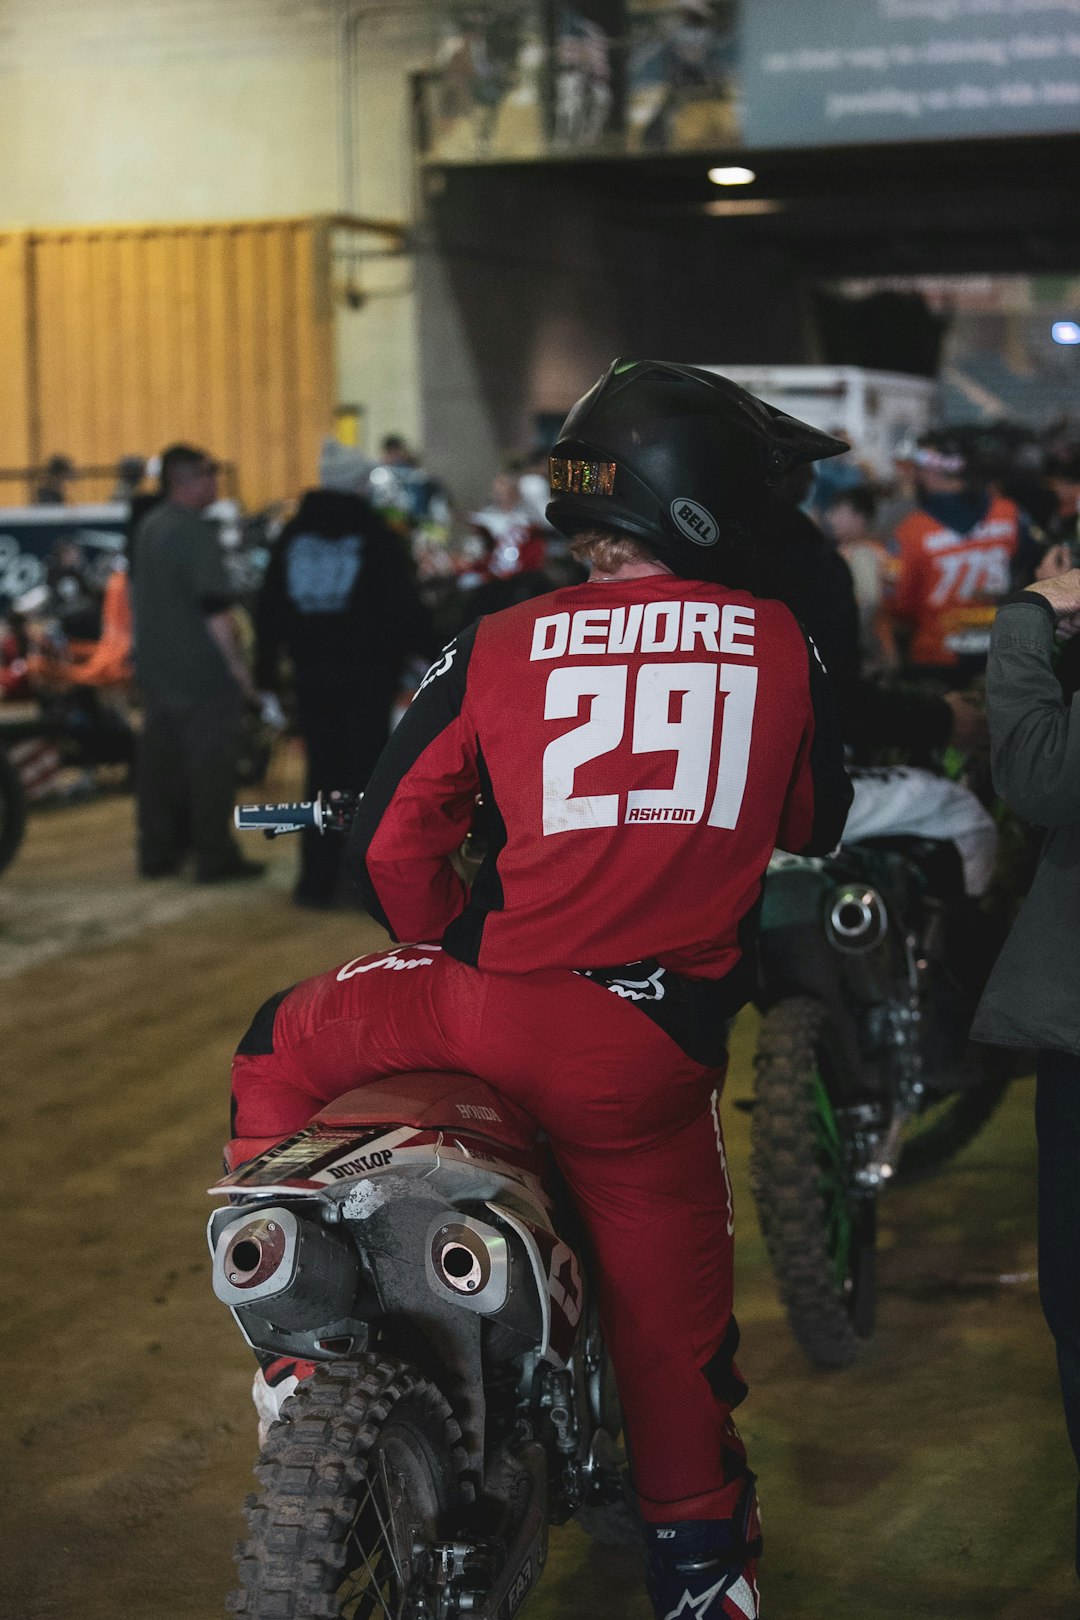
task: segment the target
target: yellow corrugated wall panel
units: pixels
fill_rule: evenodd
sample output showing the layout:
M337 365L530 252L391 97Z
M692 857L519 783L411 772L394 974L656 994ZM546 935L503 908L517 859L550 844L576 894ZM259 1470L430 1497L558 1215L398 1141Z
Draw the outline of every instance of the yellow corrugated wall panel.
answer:
M66 316L64 330L67 338L64 382L67 392L68 443L65 447L77 464L93 465L95 461L95 444L99 401L95 384L93 360L93 334L97 323L90 272L90 240L84 236L75 235L64 242L61 266L63 279Z
M235 387L236 297L235 277L232 270L232 240L225 232L209 231L200 236L198 247L199 281L204 290L202 309L204 323L200 343L219 358L217 364L206 369L205 400L208 442L222 448L231 443L237 414L232 402Z
M38 395L38 450L42 460L59 451L70 454L75 431L69 420L69 398L68 379L70 360L67 330L70 323L65 280L65 240L60 237L51 237L32 245L35 355Z
M29 280L30 267L27 239L22 233L0 234L0 466L14 469L25 468L36 459L33 438L35 409L32 368L31 302ZM0 483L0 501L14 502L22 498L22 485Z
M122 454L152 454L178 438L199 443L235 466L239 493L249 507L292 497L315 477L319 439L331 430L334 404L333 315L329 279L329 225L323 221L286 221L174 227L146 227L34 233L30 238L41 455L63 452L82 465L112 465ZM79 488L103 496L110 479ZM0 253L0 279L7 271Z
M111 243L100 235L88 238L88 271L91 315L88 337L88 373L94 406L93 460L97 465L117 460L112 447L124 443L124 400L122 379L118 372L114 323L119 304L119 257ZM108 496L109 487L99 492Z
M334 320L331 286L331 229L327 221L314 221L306 232L295 234L292 246L296 293L299 313L295 325L297 340L296 368L298 381L298 407L301 423L318 424L317 439L330 432L332 421L325 416L323 401L331 400L331 417L335 395Z

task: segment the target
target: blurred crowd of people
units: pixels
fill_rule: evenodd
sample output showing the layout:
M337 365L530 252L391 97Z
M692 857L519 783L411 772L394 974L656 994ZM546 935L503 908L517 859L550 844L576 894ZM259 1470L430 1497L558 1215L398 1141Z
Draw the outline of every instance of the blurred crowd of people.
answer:
M68 535L55 543L42 584L9 607L0 626L0 695L41 703L53 726L78 737L86 768L116 760L132 765L137 802L139 871L148 878L179 872L191 856L197 879L210 882L257 876L262 866L241 856L228 823L238 779L256 780L274 733L289 724L304 742L307 795L364 785L394 723L438 649L472 619L582 577L564 542L546 522L547 453L524 454L501 467L482 506L464 511L401 436L390 434L374 456L331 438L323 443L317 483L290 510L276 509L222 543L216 462L197 446L173 445L151 464L129 455L117 467L113 496L129 510L124 547L101 561ZM757 591L795 602L844 693L849 739L858 752L900 742L883 688L900 678L923 683L926 701L895 708L924 743L968 742L978 723L962 692L983 668L996 606L1016 587L1066 570L1079 554L1080 440L1061 434L1045 444L1019 431L946 429L898 447L893 481L880 482L852 451L784 492L774 545L762 551ZM294 898L312 908L344 904L336 843L311 835L304 844ZM76 468L59 454L44 469L34 498L42 505L70 501Z
M196 881L214 882L259 876L263 866L242 856L230 830L231 808L238 781L256 781L274 734L289 725L302 740L306 761L305 794L364 784L399 714L439 648L470 619L579 574L544 517L548 480L543 456L495 474L489 499L476 511L460 510L400 435L390 434L374 457L331 438L323 442L317 483L291 507L277 507L238 526L219 500L219 467L208 450L177 443L152 460L128 455L117 466L112 497L126 512L122 544L109 551L80 538L77 468L67 455L51 456L33 490L34 505L71 508L73 526L53 542L37 585L10 601L0 616L0 699L36 706L55 764L75 763L83 787L103 764L127 767L136 796L138 869L146 879L175 875L191 864ZM313 835L304 842L295 899L312 908L347 903L339 881L340 848ZM35 797L49 787L38 766Z
M860 643L865 667L878 673L926 676L958 689L984 667L996 607L1010 592L1033 579L1064 572L1079 555L1080 437L1061 431L1044 441L1016 429L939 429L897 447L894 479L885 485L859 460L857 451L819 469L803 508L836 546L851 572L858 606Z

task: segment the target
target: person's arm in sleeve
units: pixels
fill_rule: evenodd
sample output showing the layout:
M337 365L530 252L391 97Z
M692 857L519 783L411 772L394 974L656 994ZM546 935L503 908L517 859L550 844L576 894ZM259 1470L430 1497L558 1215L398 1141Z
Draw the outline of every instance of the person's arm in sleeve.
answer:
M467 674L477 630L475 623L451 642L431 669L380 757L354 821L346 856L346 867L371 915L399 942L437 942L467 903L467 889L449 859L460 847L470 826L479 783L476 730L467 712Z
M1077 695L1066 704L1052 661L1056 625L1063 618L1068 622L1080 611L1080 569L1021 591L1000 608L993 628L987 672L986 691L992 750L992 774L996 789L1017 814L1047 829L1080 818L1080 710Z
M254 698L254 687L238 638L232 612L237 603L237 594L226 569L220 543L212 527L206 521L201 521L187 542L191 584L196 599L205 615L208 632L216 643L237 685L246 697Z
M835 710L830 682L813 642L804 632L808 664L809 714L788 791L777 835L778 846L798 854L827 854L839 844L854 792L844 766L844 746Z

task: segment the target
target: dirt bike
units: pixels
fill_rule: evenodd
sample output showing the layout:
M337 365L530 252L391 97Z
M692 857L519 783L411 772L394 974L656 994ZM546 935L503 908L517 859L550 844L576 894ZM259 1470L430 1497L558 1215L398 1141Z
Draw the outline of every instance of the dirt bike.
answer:
M305 1129L229 1174L210 1190L230 1200L208 1223L214 1288L253 1350L316 1362L271 1427L256 1470L262 1491L247 1501L249 1537L238 1549L240 1589L230 1601L234 1612L261 1620L337 1616L394 1620L510 1619L542 1574L549 1528L576 1514L596 1539L626 1543L638 1535L618 1445L620 1414L572 1212L538 1128L524 1113L469 1074L421 1072L389 1076L344 1095L321 1111ZM276 835L304 828L345 830L356 801L334 794L327 802L240 808L236 825ZM355 971L406 969L396 951Z
M1012 1077L1001 1055L969 1045L965 1036L994 947L995 923L964 896L959 860L953 845L908 837L845 846L828 858L775 855L766 878L759 939L761 1029L755 1060L751 1131L751 1181L766 1244L794 1336L812 1363L829 1368L848 1365L874 1328L876 1224L879 1197L892 1183L930 1172L972 1139L989 1117Z

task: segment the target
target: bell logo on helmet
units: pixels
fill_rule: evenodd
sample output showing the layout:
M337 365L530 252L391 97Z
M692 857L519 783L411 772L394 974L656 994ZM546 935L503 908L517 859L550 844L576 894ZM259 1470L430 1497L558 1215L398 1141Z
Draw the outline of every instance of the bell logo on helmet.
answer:
M694 544L704 547L714 546L719 540L719 525L709 512L700 504L687 498L677 498L671 503L670 511L673 521L682 534Z

